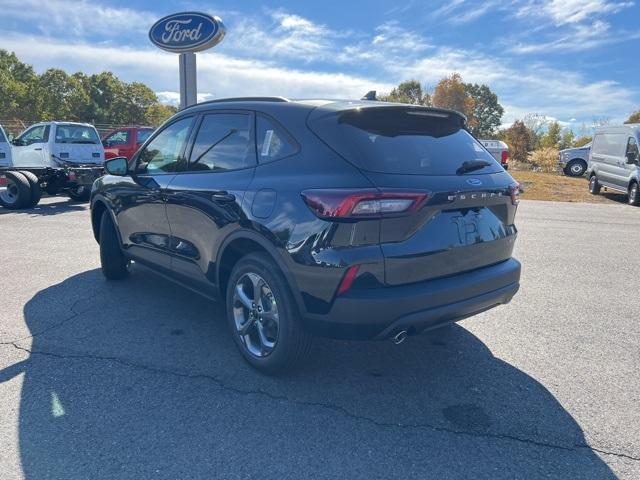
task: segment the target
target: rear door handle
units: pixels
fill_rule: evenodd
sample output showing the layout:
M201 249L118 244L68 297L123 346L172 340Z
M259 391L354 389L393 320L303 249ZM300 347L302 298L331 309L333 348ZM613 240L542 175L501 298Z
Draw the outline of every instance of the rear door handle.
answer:
M34 148L35 151L40 151L43 149L41 148Z
M236 198L234 194L231 194L225 191L218 191L220 192L216 192L211 195L211 199L215 202L227 203L234 202Z

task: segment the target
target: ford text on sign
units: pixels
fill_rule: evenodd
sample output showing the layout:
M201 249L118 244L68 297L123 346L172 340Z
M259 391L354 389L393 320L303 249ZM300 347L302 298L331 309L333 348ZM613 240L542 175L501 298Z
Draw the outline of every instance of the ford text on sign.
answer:
M164 50L177 53L195 52L207 49L215 45L221 41L225 33L225 28L220 19L203 13L193 12L187 12L170 15L159 20L150 28L149 38L155 45Z

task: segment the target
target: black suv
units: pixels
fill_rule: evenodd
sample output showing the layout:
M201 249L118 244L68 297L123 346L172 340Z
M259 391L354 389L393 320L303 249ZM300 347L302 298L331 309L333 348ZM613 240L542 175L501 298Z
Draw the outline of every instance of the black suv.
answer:
M517 232L514 222L519 191L517 183L465 129L465 118L457 112L418 106L367 101L291 101L278 97L225 99L204 103L182 110L156 131L128 163L123 157L106 161L107 175L94 182L91 201L93 230L99 243L103 273L109 279L125 278L132 262L142 264L206 296L226 300L227 319L235 341L247 362L268 374L289 368L308 352L312 334L349 339L393 339L398 343L410 335L468 317L509 301L519 288L520 264L511 257Z

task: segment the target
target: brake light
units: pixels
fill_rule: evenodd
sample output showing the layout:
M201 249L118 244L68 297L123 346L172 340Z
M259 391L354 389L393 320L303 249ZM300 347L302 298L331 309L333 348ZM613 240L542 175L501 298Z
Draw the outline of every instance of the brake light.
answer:
M417 210L431 195L427 192L420 192L364 190L329 189L325 190L307 190L302 192L303 200L318 217L324 219L344 219L377 218L402 214Z
M508 164L509 156L509 152L505 150L501 152L501 163L502 165L506 165Z
M0 175L0 187L5 187L8 185L8 181L6 176L2 175Z
M512 203L513 205L517 205L519 203L520 187L519 183L514 183L509 186L509 190L511 198Z
M340 295L348 291L351 287L355 279L361 265L354 265L349 267L346 272L339 286L337 291L337 295Z

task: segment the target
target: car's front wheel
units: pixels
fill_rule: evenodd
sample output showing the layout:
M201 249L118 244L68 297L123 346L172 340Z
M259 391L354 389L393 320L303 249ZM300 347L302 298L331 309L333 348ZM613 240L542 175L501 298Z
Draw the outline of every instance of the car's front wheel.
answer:
M589 182L589 192L593 195L597 195L599 194L601 190L601 186L599 183L595 174L594 174L590 177Z
M628 195L628 203L631 205L636 206L640 206L640 192L638 184L636 181L632 182L629 188Z
M68 195L73 201L82 202L87 202L90 198L91 192L89 187L85 186L78 186L68 190Z
M583 176L587 168L587 164L582 160L571 160L567 165L565 169L565 173L569 176L578 177Z
M265 374L274 374L288 370L299 364L308 353L311 345L311 337L301 324L297 307L284 277L279 268L268 255L260 253L252 253L239 260L233 269L227 285L226 302L227 319L234 340L246 361L253 367Z
M123 253L116 227L107 210L101 216L99 238L101 266L103 275L109 280L119 280L127 277L129 272L130 262Z

